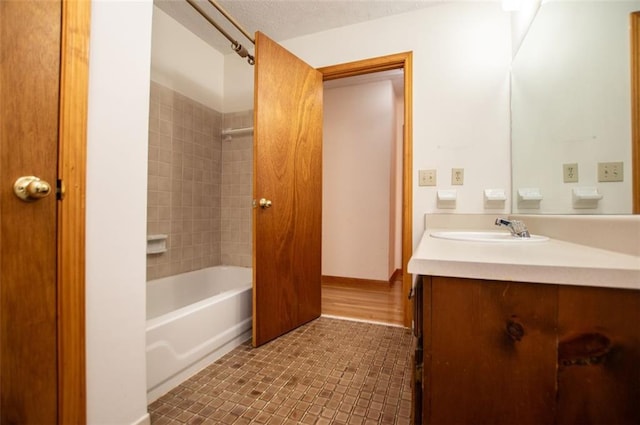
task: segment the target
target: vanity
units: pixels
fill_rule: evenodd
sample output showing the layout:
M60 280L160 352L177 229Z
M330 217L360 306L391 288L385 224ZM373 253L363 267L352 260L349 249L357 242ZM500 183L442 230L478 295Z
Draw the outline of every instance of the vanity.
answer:
M640 424L640 218L631 216L586 217L564 216L523 216L522 221L530 223L530 233L549 237L525 241L480 240L433 237L439 235L503 232L493 226L494 215L434 214L426 216L426 230L409 263L408 271L415 276L414 332L416 336L414 406L415 423L432 424L549 424L553 423L606 424Z

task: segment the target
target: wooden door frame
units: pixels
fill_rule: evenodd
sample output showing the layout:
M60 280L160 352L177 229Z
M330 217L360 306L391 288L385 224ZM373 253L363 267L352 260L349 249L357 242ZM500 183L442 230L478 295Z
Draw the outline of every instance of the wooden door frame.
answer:
M58 202L57 259L58 375L58 424L81 424L86 423L85 292L85 207L86 143L89 60L90 0L62 0L61 74L60 81L58 156L58 178L61 182L64 199Z
M640 12L634 12L630 14L630 35L631 89L631 113L632 135L632 156L631 160L632 170L632 190L633 214L640 214Z
M413 250L412 223L413 217L412 186L413 163L412 122L412 51L395 54L330 66L317 68L323 75L323 80L326 81L390 70L399 69L404 70L404 117L403 142L403 169L402 236L402 261L403 283L403 294L409 295L412 285L412 278L406 269ZM403 320L405 327L410 327L412 318L411 304L408 296L403 298Z

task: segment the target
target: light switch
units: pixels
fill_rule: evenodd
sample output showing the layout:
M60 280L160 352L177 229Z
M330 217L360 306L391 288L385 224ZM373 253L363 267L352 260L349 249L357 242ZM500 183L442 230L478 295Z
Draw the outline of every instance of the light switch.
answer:
M419 170L419 186L435 186L436 184L436 170L434 169L430 169L428 170Z
M623 162L602 162L598 164L598 182L619 182L623 181Z

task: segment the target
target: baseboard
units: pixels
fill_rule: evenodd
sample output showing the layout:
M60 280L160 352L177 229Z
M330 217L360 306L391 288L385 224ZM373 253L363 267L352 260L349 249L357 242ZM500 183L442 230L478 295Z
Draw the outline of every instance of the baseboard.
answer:
M323 283L329 283L338 284L342 283L349 284L372 284L376 285L383 284L387 284L390 282L383 280L378 280L355 278L350 277L328 276L322 276L321 278Z
M349 277L331 276L327 276L323 275L321 278L323 283L340 284L340 283L349 284L371 284L375 285L386 284L392 284L402 277L402 269L396 269L392 274L389 280L378 280L357 278Z
M403 325L379 321L370 320L366 319L362 319L350 317L334 315L326 314L321 314L321 317L332 319L349 321L379 325L392 327L405 328Z
M151 422L149 413L147 413L144 415L139 419L131 424L132 425L151 425Z
M401 280L403 276L403 274L402 269L396 269L392 274L390 278L389 279L389 283L393 283L398 280Z

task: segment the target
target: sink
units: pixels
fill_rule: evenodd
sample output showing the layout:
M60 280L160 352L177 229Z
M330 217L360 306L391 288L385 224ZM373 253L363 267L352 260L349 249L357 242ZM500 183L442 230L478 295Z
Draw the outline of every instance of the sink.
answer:
M532 243L548 241L549 237L538 235L531 235L530 238L521 238L512 236L511 233L503 232L479 231L440 231L436 232L432 232L429 236L436 238L462 241L481 242L519 243Z

